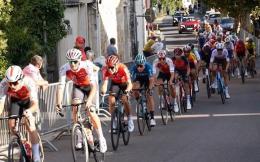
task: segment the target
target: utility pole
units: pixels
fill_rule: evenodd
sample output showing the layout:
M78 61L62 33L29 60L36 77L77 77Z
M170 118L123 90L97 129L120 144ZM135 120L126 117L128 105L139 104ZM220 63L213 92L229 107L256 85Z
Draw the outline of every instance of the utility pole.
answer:
M135 4L135 0L131 0L130 3L130 26L132 26L132 28L130 28L131 42L131 46L132 58L134 58L136 53L138 52L137 37L137 28L136 13Z
M44 50L43 56L43 60L44 64L43 65L43 72L45 79L48 79L47 68L48 67L47 62L47 57L46 50ZM47 46L47 38L46 25L46 21L44 18L43 25L43 34L44 48L48 47Z

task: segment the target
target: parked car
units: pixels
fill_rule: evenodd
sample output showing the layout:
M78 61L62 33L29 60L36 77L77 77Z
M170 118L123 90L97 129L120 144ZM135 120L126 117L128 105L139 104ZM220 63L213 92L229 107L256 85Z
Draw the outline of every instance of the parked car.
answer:
M185 11L176 11L173 16L173 26L178 26L178 24L185 15L186 15Z
M183 17L182 22L179 23L179 34L180 34L184 32L191 32L198 31L200 28L200 20L195 19L195 17L191 16L186 16L188 17Z
M220 24L223 29L224 33L226 31L233 31L234 29L234 18L228 17L223 17L221 20Z

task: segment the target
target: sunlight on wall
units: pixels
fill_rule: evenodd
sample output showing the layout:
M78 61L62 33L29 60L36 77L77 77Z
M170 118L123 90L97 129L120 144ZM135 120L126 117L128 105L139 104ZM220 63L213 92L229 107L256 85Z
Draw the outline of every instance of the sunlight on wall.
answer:
M101 2L103 3L99 5L99 9L103 25L104 25L104 29L107 34L109 40L112 37L116 38L116 40L118 35L117 30L117 24L116 9L120 3L120 0L105 0Z

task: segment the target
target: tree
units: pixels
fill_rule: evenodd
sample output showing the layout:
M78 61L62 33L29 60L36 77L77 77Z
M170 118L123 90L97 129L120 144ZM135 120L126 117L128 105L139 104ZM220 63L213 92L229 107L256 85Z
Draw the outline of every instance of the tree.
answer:
M10 14L12 10L12 5L11 7L10 1L6 1L8 0L4 1L0 1L0 79L2 79L4 77L5 71L8 65L8 61L6 60L7 48L7 42L6 33L3 32L3 29L4 31L6 25L10 19Z
M37 54L44 55L46 54L53 57L52 55L55 51L56 45L59 40L66 35L64 23L63 24L62 20L64 16L64 7L61 0L17 0L10 3L13 7L13 11L9 14L11 15L10 21L6 24L6 28L4 30L8 39L7 44L8 45L7 49L8 53L7 57L12 64L23 65L27 64L32 55ZM47 42L44 41L44 31L47 36Z

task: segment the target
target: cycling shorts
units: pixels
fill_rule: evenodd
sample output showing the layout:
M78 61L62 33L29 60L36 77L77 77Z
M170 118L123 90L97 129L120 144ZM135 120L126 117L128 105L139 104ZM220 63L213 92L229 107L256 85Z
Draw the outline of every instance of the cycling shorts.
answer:
M120 91L124 91L123 92L125 91L127 87L127 83L119 83L121 84L111 82L111 85L109 91L110 95L111 93L118 94L115 96L118 96Z
M184 83L188 83L189 79L188 80L187 70L181 70L175 69L175 71L181 78Z
M149 77L148 79L146 78L137 78L132 82L139 82L140 83L140 87L150 88L149 87Z
M218 65L222 66L222 69L225 70L227 65L227 63L226 59L221 59L215 58L213 63Z
M78 98L82 101L84 100L86 96L88 97L90 93L91 89L91 86L90 85L82 87L83 86L73 85L73 92L72 96L74 100L74 98Z
M169 73L165 73L159 72L157 79L162 79L163 81L163 82L167 80L168 82L170 80L171 74Z
M31 102L29 98L25 100L19 100L19 101L15 98L11 98L10 101L11 102L8 111L9 116L16 115L14 116L19 116L23 115L24 110L28 109L31 105Z

